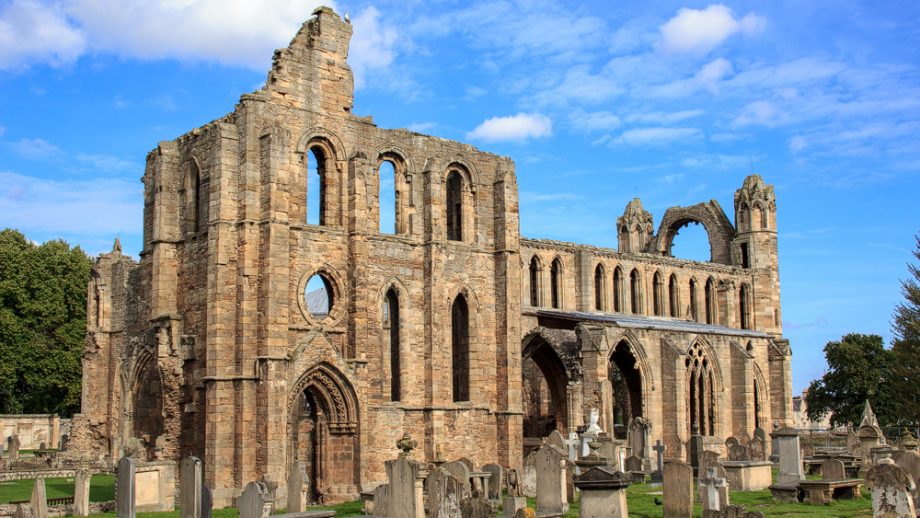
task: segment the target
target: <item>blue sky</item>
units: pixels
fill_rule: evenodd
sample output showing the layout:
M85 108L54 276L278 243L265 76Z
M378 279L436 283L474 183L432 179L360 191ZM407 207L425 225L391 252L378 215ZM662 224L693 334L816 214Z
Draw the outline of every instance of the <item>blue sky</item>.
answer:
M732 194L752 169L776 186L784 324L794 349L793 376L796 393L824 372L823 344L848 332L878 333L890 340L890 318L920 222L917 200L920 189L920 25L920 4L915 2L795 1L715 3L686 1L569 3L547 2L331 2L339 14L349 13L355 30L350 58L356 77L355 113L372 116L381 127L402 127L470 143L516 160L521 200L521 227L524 235L616 247L615 220L632 196L639 196L658 222L667 206L687 205L715 198L732 217ZM138 254L141 237L141 175L148 150L231 111L241 94L257 89L264 80L274 48L285 46L316 4L307 0L21 1L0 1L0 227L16 227L38 242L60 236L94 254L108 249L117 234L129 254ZM675 255L690 258L705 256L705 233L691 227L675 240Z

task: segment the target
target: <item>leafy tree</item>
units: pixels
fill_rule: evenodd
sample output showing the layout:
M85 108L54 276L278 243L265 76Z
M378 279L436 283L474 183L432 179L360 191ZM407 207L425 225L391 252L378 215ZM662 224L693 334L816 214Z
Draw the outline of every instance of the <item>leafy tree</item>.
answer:
M882 426L898 422L898 416L893 404L893 391L888 381L893 363L893 352L884 348L882 337L877 335L854 334L846 334L841 340L828 342L824 348L828 369L823 377L811 383L805 396L808 418L817 420L830 411L832 425L859 424L865 401L869 400Z
M84 343L86 312L86 288L90 277L91 259L78 247L71 248L65 241L56 240L37 245L31 242L20 232L8 228L0 233L0 360L0 413L58 413L69 415L79 409L81 385L81 355Z
M893 325L894 337L892 351L895 358L892 375L892 386L898 397L899 412L904 420L913 424L920 422L920 267L916 264L908 264L909 279L902 281L902 293L905 299L895 309ZM920 261L920 233L916 237L916 247L913 254Z

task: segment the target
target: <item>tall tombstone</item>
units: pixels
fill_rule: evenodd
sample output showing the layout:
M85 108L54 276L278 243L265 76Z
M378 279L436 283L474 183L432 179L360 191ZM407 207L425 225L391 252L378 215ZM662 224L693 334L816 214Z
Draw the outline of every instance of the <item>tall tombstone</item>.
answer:
M427 473L418 462L411 459L408 454L400 454L397 459L385 462L389 485L388 512L388 518L425 518L425 511L423 501L423 481Z
M536 496L537 487L536 476L536 450L529 453L524 460L523 472L521 478L521 491L523 496L532 498Z
M906 517L914 518L916 514L915 504L912 495L916 488L915 482L905 470L892 463L886 463L877 464L870 468L866 476L866 482L871 491L874 517Z
M645 417L637 417L632 420L628 429L628 444L632 450L632 455L642 459L642 467L641 471L651 470L651 454L649 436L651 424Z
M239 513L239 518L268 518L272 510L273 498L269 489L265 483L260 481L257 481L248 483L237 502Z
M19 459L21 442L18 435L15 434L10 437L9 442L9 459L14 461Z
M304 461L293 461L288 479L288 493L287 512L301 512L306 511L308 494L309 489L307 485L309 481L306 471L306 465Z
M435 467L426 478L426 485L428 492L428 518L455 518L460 516L460 503L462 499L463 487L460 481L443 468ZM375 503L375 514L378 513Z
M488 493L487 497L491 500L498 501L502 494L504 480L503 475L503 467L497 464L490 463L483 466L482 471L490 474L490 478L488 486Z
M556 515L565 514L568 509L568 503L566 487L566 456L565 451L551 445L545 444L536 451L535 465L536 469L536 502L538 515Z
M694 476L692 466L683 462L670 460L664 462L663 485L663 506L664 516L671 518L691 518L693 514L693 488Z
M213 495L211 490L206 484L202 483L201 486L201 512L200 514L201 518L212 518L213 499Z
M189 456L182 460L180 467L180 492L179 496L180 518L201 518L202 500L202 463L197 457Z
M800 481L805 479L803 465L799 443L799 435L796 429L785 427L774 431L771 435L776 441L779 458L779 472L776 479L776 484L781 484Z
M89 494L91 478L90 472L85 469L78 469L75 474L74 493L74 516L84 517L89 516L90 512L89 503Z
M375 488L373 500L374 502L374 515L380 517L388 516L389 486L388 484L380 484Z
M30 504L32 511L32 518L49 518L45 481L42 477L34 480L33 490L31 495Z
M118 518L136 518L136 502L135 479L136 467L135 460L130 457L122 457L118 462L116 476L116 513Z
M704 518L719 518L721 510L729 504L729 500L728 483L724 477L719 477L715 468L711 467L699 478L699 490L701 497Z
M603 466L596 466L588 469L575 479L574 484L581 492L579 518L625 518L629 515L625 489L629 486L630 477L609 467Z
M652 449L655 453L656 459L655 469L652 475L652 480L659 482L663 479L664 457L664 453L666 450L666 446L658 439Z

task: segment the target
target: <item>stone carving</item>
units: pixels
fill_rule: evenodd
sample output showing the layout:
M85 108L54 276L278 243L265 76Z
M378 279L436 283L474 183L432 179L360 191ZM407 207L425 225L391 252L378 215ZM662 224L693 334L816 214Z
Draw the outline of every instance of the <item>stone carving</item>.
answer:
M890 463L882 463L874 466L869 470L866 476L866 483L871 490L874 516L879 517L908 517L912 518L916 516L915 504L911 493L917 490L915 483L908 473L898 466Z

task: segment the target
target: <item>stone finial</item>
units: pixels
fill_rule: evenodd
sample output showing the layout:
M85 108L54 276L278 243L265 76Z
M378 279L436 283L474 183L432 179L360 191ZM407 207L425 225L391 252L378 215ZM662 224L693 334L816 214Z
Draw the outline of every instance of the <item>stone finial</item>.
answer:
M869 400L866 401L860 425L860 427L866 426L879 427L877 419L871 407Z
M122 247L120 241L120 237L116 237L113 246L112 253L116 253L121 254L122 252Z
M396 442L396 447L402 451L404 455L410 455L412 450L416 448L418 443L417 440L411 438L408 432L405 432L401 439Z
M643 252L651 239L654 231L652 214L644 209L639 198L634 198L628 204L622 216L617 218L618 240L618 247L620 252Z
M905 429L901 436L900 443L901 449L905 451L917 451L920 444L910 431L911 430Z

